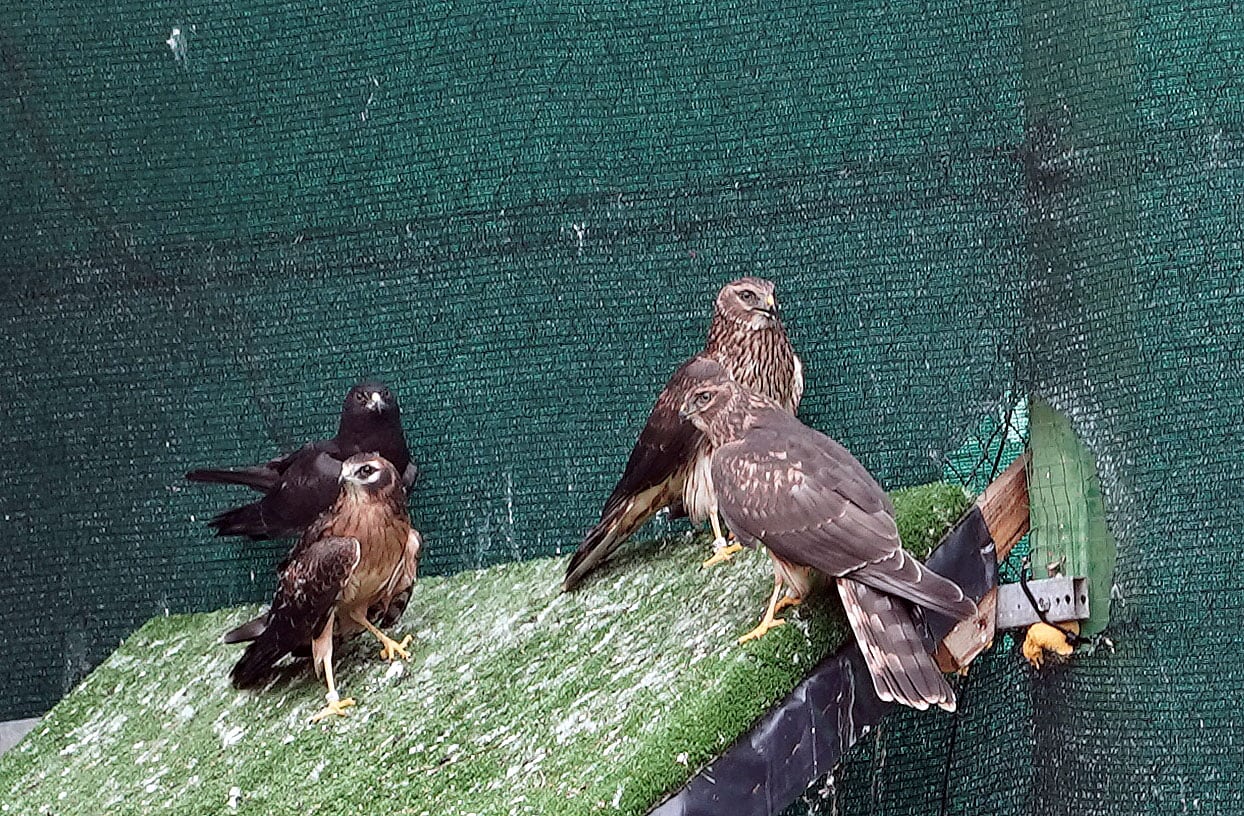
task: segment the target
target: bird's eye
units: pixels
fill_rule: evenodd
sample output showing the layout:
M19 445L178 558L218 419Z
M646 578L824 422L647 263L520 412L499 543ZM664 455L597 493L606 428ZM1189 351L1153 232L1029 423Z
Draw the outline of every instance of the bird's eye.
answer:
M756 293L750 290L743 290L740 295L742 299L745 303L753 303L757 301L757 297Z
M364 465L356 471L358 477L363 478L367 478L377 471L372 465Z
M700 406L705 406L711 401L712 397L711 392L705 391L697 393L694 399L696 404Z

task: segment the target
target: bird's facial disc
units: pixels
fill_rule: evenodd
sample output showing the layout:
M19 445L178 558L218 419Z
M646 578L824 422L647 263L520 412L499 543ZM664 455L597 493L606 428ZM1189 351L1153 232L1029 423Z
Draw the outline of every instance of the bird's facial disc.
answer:
M763 328L778 320L778 309L773 286L770 282L756 279L746 279L733 285L730 290L740 315L754 328Z
M369 459L358 462L347 462L343 467L341 481L362 487L379 483L384 477L384 465L379 459Z
M715 413L729 398L729 390L727 386L720 384L703 384L688 392L679 411L680 417L691 422L699 429L704 430L711 418L711 414Z

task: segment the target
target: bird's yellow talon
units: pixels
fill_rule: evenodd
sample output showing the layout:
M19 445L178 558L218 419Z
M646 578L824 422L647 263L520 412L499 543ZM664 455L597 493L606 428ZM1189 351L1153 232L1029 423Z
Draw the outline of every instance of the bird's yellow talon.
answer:
M380 657L388 662L398 658L406 659L410 659L410 654L407 648L413 639L411 635L407 635L400 643L391 639L386 636L382 636L382 642L384 647L380 652Z
M326 706L320 711L309 719L309 723L316 723L329 717L334 716L346 716L346 709L352 707L356 704L353 698L345 698L347 699L334 700L330 699Z
M754 629L738 639L738 644L740 645L748 641L760 638L770 630L784 624L785 619L767 619Z
M731 560L732 556L743 549L742 545L736 543L727 545L723 539L714 542L714 552L713 556L702 563L702 568L708 568L720 563Z

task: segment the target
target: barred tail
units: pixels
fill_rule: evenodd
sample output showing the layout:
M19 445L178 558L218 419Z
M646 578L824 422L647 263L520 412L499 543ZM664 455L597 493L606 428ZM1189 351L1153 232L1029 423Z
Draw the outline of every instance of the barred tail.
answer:
M961 621L977 613L976 603L965 596L958 584L938 574L902 549L896 549L892 554L850 573L849 577L876 590L898 596L918 606L946 615L956 621Z
M837 583L848 619L869 669L877 695L881 700L896 702L921 710L936 705L948 711L954 711L956 706L955 695L934 661L905 602L849 579L838 579Z

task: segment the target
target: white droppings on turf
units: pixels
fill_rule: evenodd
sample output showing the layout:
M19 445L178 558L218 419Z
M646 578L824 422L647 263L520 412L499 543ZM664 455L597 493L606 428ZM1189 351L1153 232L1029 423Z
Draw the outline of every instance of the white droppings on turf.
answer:
M226 721L230 714L227 709L217 717L212 726L214 732L219 739L222 748L227 749L241 741L245 733L245 729L237 725L231 725Z

